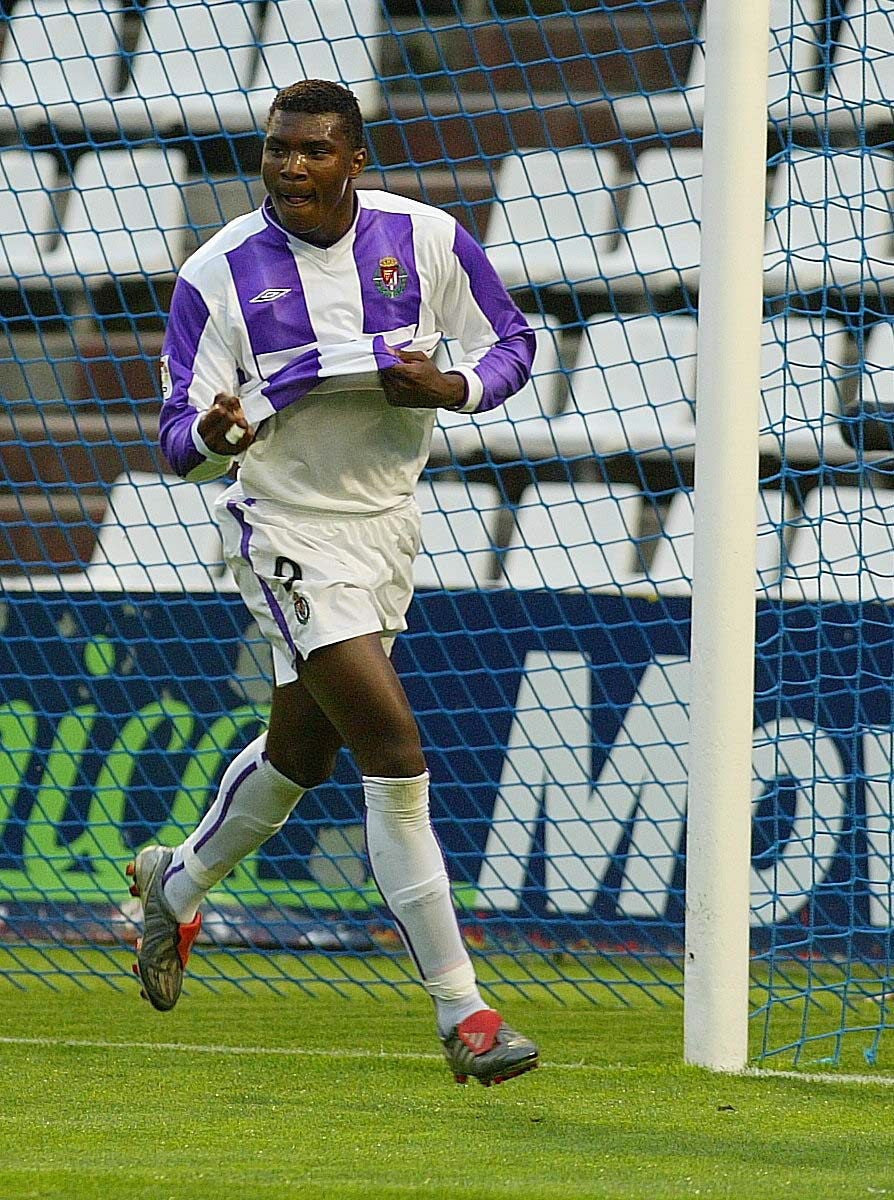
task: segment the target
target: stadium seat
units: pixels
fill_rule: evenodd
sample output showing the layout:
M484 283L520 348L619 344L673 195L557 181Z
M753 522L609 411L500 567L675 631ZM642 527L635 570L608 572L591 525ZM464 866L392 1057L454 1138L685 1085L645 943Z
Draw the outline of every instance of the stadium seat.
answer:
M446 457L460 460L479 455L503 459L537 460L556 454L551 432L551 418L557 414L563 401L565 376L560 363L559 346L560 327L558 321L549 315L526 314L536 336L536 348L531 380L502 406L476 416L439 409L432 444L432 453L437 460ZM458 350L455 343L443 343L437 362L442 370L447 369Z
M52 242L56 228L52 194L57 178L56 160L50 152L34 152L13 148L0 151L0 287L27 287L44 275L43 260Z
M633 450L643 452L691 447L694 441L693 404L695 392L696 345L697 331L695 319L684 315L663 316L599 317L586 324L582 332L577 357L569 376L571 398L568 411L551 421L551 436L558 453L571 457Z
M789 94L811 93L816 80L819 54L818 37L825 12L824 0L770 0L770 18L768 107L771 118L784 115L789 106ZM705 59L704 48L708 10L703 6L698 32L698 40L693 49L684 89L622 96L613 101L613 113L621 131L628 136L703 128L704 113Z
M244 89L253 69L259 4L235 0L150 0L143 10L143 24L132 55L130 79L120 93L109 93L105 100L82 104L72 117L91 130L116 130L129 135L160 132L185 125L188 119L205 128L219 128L217 105L232 104L241 98L245 114L243 128L250 123Z
M839 420L842 411L840 390L849 355L849 338L842 323L832 318L806 317L782 314L763 324L762 347L762 397L761 450L781 458L832 462L853 459L853 451L844 443Z
M346 85L354 92L367 119L377 114L383 96L378 72L383 34L380 6L371 0L309 0L267 0L254 68L245 93L218 96L211 127L231 130L264 129L271 101L279 88L305 78L334 79ZM188 97L183 103L186 126L193 130L207 128L207 115Z
M18 0L6 25L0 64L0 129L7 131L56 122L67 113L69 121L76 114L78 105L98 101L114 91L122 61L120 40L121 6L113 0Z
M210 508L225 484L217 481L200 485L172 477L134 472L118 477L112 485L107 512L99 531L96 548L84 575L85 587L98 591L196 591L235 590L235 585L223 561L219 531ZM78 590L72 578L65 581L68 590Z
M637 487L626 484L579 483L573 484L543 482L528 486L520 497L514 530L503 562L502 575L506 586L521 589L549 588L560 589L619 590L641 578L637 545L643 498Z
M891 99L894 94L894 25L890 0L847 0L831 54L831 66L826 89L795 98L790 111L797 125L834 131L855 131L891 122Z
M700 259L700 236L702 165L702 151L697 148L653 148L641 152L636 159L634 178L622 226L622 238L617 248L601 260L602 273L613 291L648 291L693 285L697 282Z
M182 151L151 148L90 151L77 160L59 246L44 257L44 269L51 282L73 284L98 281L109 276L145 275L173 273L184 258L186 223L181 187L186 177L186 159Z
M496 526L501 513L501 501L497 488L485 483L453 481L420 481L416 494L422 517L422 547L414 565L414 587L419 588L474 589L492 585L496 563Z
M649 583L663 594L690 594L692 589L694 538L694 500L692 491L679 491L673 496L664 519L651 564L647 572ZM762 592L776 588L780 580L783 558L785 529L792 519L793 507L785 492L779 489L762 488L758 496L757 511L756 587Z
M860 601L878 600L890 604L894 596L894 490L867 486L818 487L808 494L805 501L802 522L796 526L785 568L782 593L786 599Z
M601 261L615 239L618 224L615 204L619 173L616 157L611 152L574 148L561 150L538 150L509 155L501 160L496 170L495 192L484 243L490 261L508 286L528 285L595 284L601 274Z
M765 252L765 290L774 295L795 291L804 293L827 287L843 287L894 283L894 227L891 208L894 189L894 157L883 151L868 151L864 149L795 149L778 164L771 188Z
M863 361L859 382L859 394L862 402L887 405L894 407L894 321L888 319L879 321L871 328L866 336L862 356Z

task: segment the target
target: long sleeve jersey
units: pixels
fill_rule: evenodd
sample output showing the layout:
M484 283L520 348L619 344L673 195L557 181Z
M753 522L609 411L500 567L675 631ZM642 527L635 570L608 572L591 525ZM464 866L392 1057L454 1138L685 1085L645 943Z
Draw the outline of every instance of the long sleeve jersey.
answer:
M160 422L161 447L175 472L195 481L224 474L232 459L209 451L198 432L197 425L218 392L237 395L257 438L240 459L240 482L245 494L306 510L357 513L385 511L406 502L427 459L436 411L389 406L384 396L379 371L398 362L396 348L432 353L444 336L458 341L464 357L449 369L464 376L467 398L462 410L472 413L495 408L521 388L530 375L535 337L480 247L450 215L418 202L378 190L358 190L353 226L337 243L323 250L291 235L277 222L269 199L257 210L231 221L185 262L175 285L161 358L163 404Z

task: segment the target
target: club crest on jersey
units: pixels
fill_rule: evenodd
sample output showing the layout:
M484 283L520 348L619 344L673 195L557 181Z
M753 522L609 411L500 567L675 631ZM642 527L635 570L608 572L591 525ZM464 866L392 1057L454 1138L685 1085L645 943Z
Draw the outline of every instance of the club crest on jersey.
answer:
M306 625L310 618L310 604L308 599L305 595L298 593L293 593L293 602L297 620L302 625Z
M249 300L249 304L257 304L270 302L281 298L290 293L292 288L268 288Z
M373 281L379 293L388 298L395 298L399 296L405 291L408 280L408 273L401 265L398 259L392 256L387 256L380 259L377 272L373 277Z

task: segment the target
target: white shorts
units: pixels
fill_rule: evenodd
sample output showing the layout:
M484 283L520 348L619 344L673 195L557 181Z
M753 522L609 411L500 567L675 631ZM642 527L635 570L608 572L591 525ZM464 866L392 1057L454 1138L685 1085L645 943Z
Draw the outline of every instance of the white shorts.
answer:
M238 482L223 492L214 505L222 536L224 554L246 604L272 648L275 683L279 686L297 679L300 663L315 649L369 633L380 633L389 653L395 636L406 629L405 615L413 595L413 563L420 545L420 516L415 500L383 514L319 514L288 510L271 502L246 498Z

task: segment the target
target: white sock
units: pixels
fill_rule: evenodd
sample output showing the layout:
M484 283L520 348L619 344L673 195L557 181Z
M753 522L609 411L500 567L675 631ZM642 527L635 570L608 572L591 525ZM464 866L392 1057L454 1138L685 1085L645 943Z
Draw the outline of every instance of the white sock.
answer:
M477 989L474 970L459 931L442 854L429 820L428 772L411 779L364 777L367 847L373 877L396 922L404 943L417 965L423 985L435 1002L439 1032L445 1037L465 1017L486 1007Z
M209 889L282 827L305 790L274 768L266 757L266 732L235 756L224 773L215 800L196 829L176 851L164 878L164 897L180 923L191 921Z

